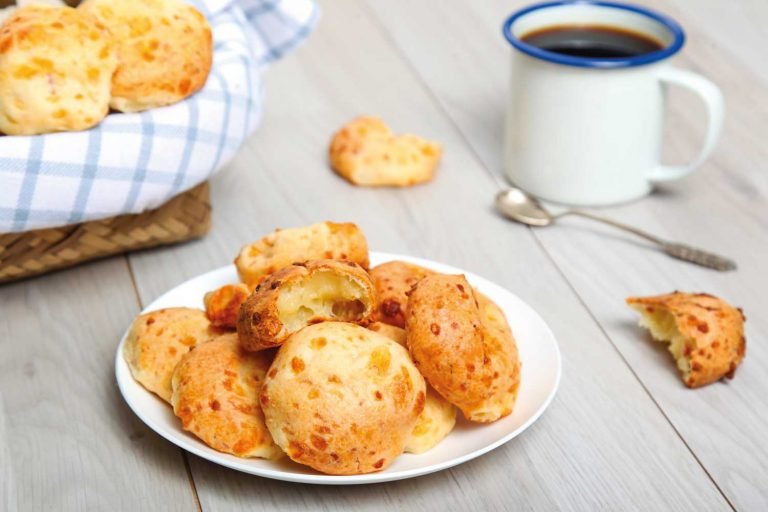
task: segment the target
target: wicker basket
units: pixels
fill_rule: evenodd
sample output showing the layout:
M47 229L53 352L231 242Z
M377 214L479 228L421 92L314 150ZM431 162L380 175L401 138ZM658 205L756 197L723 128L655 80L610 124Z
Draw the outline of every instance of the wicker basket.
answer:
M16 233L0 234L0 283L6 282L71 266L87 261L133 250L175 243L201 237L210 230L209 184L205 182L175 197L157 209L134 215L123 215L101 220L60 227Z

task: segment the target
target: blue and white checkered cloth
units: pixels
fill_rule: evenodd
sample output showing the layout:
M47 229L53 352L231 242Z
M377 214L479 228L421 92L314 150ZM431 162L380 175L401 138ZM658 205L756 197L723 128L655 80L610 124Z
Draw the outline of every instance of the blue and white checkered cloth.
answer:
M294 48L305 39L316 23L319 11L313 0L192 0L193 4L207 16L213 28L214 58L211 73L204 88L190 99L174 105L137 114L112 114L92 130L36 136L0 136L0 233L18 232L106 218L126 213L139 213L159 206L174 196L206 180L229 161L258 124L261 114L262 72L266 66Z

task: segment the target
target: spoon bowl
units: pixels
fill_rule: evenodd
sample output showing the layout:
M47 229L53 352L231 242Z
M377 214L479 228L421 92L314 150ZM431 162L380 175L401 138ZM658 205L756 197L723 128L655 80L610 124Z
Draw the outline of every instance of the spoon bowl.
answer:
M520 189L513 187L506 190L500 191L496 196L495 205L499 212L509 219L514 221L533 226L547 226L554 222L554 217L540 204L538 200Z

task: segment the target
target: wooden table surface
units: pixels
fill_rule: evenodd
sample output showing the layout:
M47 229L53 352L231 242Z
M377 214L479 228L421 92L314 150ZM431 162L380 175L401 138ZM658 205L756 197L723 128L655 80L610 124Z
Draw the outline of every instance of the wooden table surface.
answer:
M655 0L644 2L680 20L690 37L677 65L706 74L721 86L729 109L723 136L713 157L697 172L636 203L604 210L605 214L663 236L725 253L738 260L738 272L722 274L676 261L623 234L576 218L539 231L512 224L494 214L491 203L502 172L502 125L510 50L500 34L502 18L524 2L495 0L468 3L460 0L324 1L322 22L307 44L268 71L264 123L231 164L212 180L214 229L204 240L115 258L0 287L0 510L367 510L395 507L402 510L768 510L768 316L766 310L768 235L768 72L764 55L768 37L768 3L763 1ZM558 394L545 415L520 437L477 460L431 475L393 483L341 488L284 483L238 473L183 452L145 427L123 402L114 379L113 360L120 335L141 308L164 291L200 273L229 263L240 246L276 228L303 225L327 219L356 222L365 230L372 249L414 255L455 265L497 281L533 306L555 331L563 357L563 377ZM745 309L748 353L734 380L692 391L684 387L665 348L650 342L623 301L626 296L667 292L676 289L714 293ZM433 183L403 190L353 188L326 168L328 137L342 124L362 112L382 116L398 131L411 131L443 142L446 153ZM704 110L693 97L675 91L671 96L665 153L668 161L681 162L691 157L703 136Z

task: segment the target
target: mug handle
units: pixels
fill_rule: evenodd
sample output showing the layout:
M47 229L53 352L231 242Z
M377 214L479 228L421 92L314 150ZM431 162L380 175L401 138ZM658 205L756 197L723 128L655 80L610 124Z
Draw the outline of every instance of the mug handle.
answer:
M665 67L660 70L658 75L661 82L681 86L690 90L698 95L704 102L708 118L708 126L703 146L696 157L689 164L676 166L658 165L651 173L649 177L651 182L662 182L680 178L690 173L702 164L714 149L724 121L725 109L722 93L714 83L700 75L686 70L670 67Z

